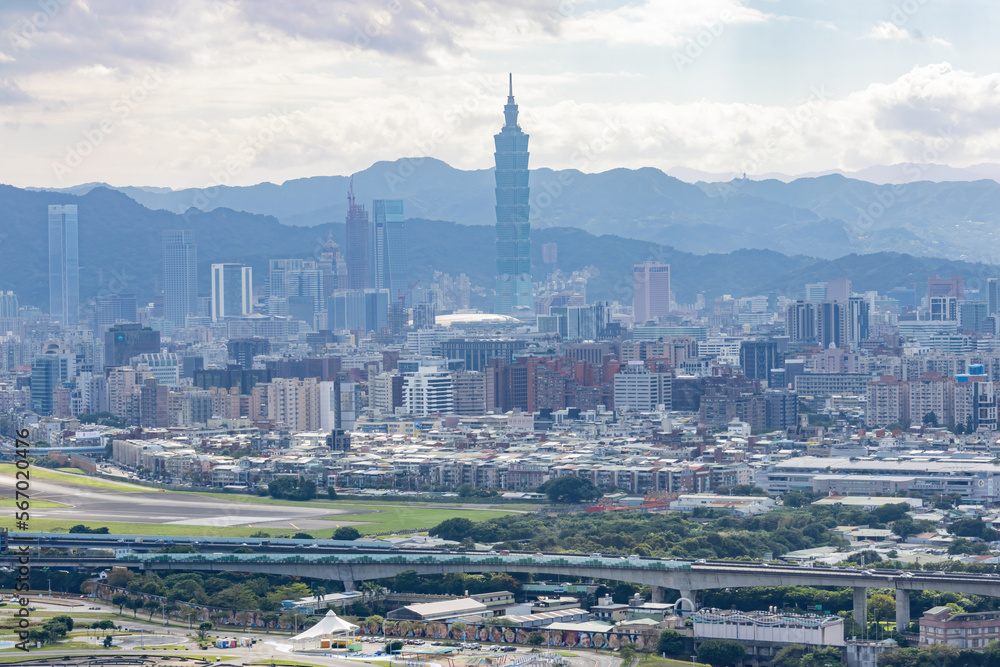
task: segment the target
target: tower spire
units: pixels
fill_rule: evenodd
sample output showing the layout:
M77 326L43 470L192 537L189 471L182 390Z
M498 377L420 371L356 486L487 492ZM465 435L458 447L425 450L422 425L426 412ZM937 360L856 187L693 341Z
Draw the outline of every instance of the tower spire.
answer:
M353 174L350 178L348 196L349 206L352 210L355 204L355 200L353 192Z
M512 73L509 73L509 97L513 98L512 85Z

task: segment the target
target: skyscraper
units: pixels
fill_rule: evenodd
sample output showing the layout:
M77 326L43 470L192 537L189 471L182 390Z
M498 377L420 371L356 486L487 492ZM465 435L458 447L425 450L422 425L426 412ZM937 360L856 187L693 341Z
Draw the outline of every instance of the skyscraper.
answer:
M197 247L187 230L169 230L163 232L164 292L164 317L178 327L185 326L187 316L197 314L198 303L197 292Z
M371 265L372 276L370 286L376 289L389 289L390 301L396 299L408 289L407 276L406 241L404 234L403 200L374 200L372 214Z
M134 294L110 294L96 297L92 316L91 326L97 336L103 336L106 331L117 324L124 322L133 323L137 321L138 317L136 298Z
M641 324L649 320L655 320L668 315L670 310L670 265L654 261L648 261L633 266L633 319L636 324Z
M347 289L363 289L370 286L369 251L370 236L368 215L364 206L356 203L353 191L353 179L352 177L348 195L349 206L345 229L346 241Z
M63 326L78 324L79 302L78 218L76 205L48 205L49 276L50 315L53 320L58 320Z
M514 100L511 74L509 94L504 110L505 123L500 133L495 135L495 170L497 275L496 280L495 309L498 314L509 314L513 312L529 312L533 307L530 267L530 249L528 145L529 135L523 133L517 124L518 108Z
M251 315L253 302L252 293L252 268L233 263L211 264L211 313L212 321L219 321L226 317Z

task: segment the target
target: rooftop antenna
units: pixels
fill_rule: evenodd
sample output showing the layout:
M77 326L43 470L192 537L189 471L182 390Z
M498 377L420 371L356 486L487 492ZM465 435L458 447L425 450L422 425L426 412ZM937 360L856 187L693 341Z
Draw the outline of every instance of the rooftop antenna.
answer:
M353 209L355 205L355 200L353 192L353 174L350 179L349 186L348 199L350 208Z

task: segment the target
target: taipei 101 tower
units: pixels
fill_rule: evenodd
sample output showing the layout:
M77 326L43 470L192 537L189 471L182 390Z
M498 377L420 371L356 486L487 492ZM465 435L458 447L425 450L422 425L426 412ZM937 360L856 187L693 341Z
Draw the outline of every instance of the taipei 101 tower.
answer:
M504 110L505 123L499 134L495 134L496 230L497 272L496 281L495 313L507 315L530 314L533 310L532 282L530 272L530 249L528 145L529 136L517 125L518 108L513 97L511 74L509 95Z

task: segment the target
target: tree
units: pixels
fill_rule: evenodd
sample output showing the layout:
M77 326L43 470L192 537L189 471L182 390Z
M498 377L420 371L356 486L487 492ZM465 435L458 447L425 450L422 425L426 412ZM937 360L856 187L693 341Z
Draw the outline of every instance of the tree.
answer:
M388 642L384 646L384 651L389 654L395 654L401 652L404 646L404 642L399 640L393 640Z
M531 631L526 637L526 643L531 646L536 648L542 645L545 641L545 637L542 632L536 631Z
M538 487L538 492L546 494L552 503L578 504L582 502L595 500L601 497L602 493L593 483L586 479L570 475L548 480Z
M360 538L362 533L352 526L342 526L337 528L333 534L333 539L338 540L352 541Z
M68 632L72 632L74 627L74 623L73 618L67 615L61 615L59 616L53 616L50 621L62 623L66 626Z
M807 650L806 646L799 644L793 644L782 648L776 653L772 663L772 667L800 667L803 656L806 655Z
M938 419L936 414L932 411L925 414L922 419L923 424L933 426L935 427L938 426Z
M115 628L116 624L112 621L108 619L96 621L90 625L92 629L105 629L110 630Z
M681 635L676 630L664 630L660 633L656 649L658 654L677 655L684 649L684 641Z
M268 493L273 497L279 499L286 499L300 501L313 500L316 496L316 483L310 480L306 480L300 477L292 477L280 477L271 481L268 485Z
M698 660L714 667L727 667L738 664L744 658L746 653L745 648L740 641L725 639L711 639L702 643L697 650Z
M338 500L338 494L333 486L328 486L326 491L329 499L332 500Z
M621 667L630 667L635 658L637 653L634 644L628 643L621 646L618 651L618 654L621 659Z
M459 517L455 517L442 522L429 531L429 535L440 538L444 540L459 542L475 530L475 524L470 519Z
M198 625L197 634L200 639L204 640L208 633L213 627L213 623L205 621Z
M128 595L122 593L118 593L113 596L111 600L112 604L113 604L119 607L119 614L123 613L123 609L130 599Z
M113 639L112 635L108 634L103 641L103 647L106 649L110 649L113 643Z
M296 532L292 537L292 539L315 539L311 534L303 532Z
M149 621L151 621L153 614L157 612L160 608L160 603L153 600L149 600L144 603L143 606L149 614Z
M260 618L261 623L263 623L265 629L265 633L269 635L269 630L272 625L278 622L279 618L278 614L272 612L268 612L270 613L263 614Z
M143 608L144 602L142 598L138 597L131 597L129 601L127 606L133 611L133 618L137 618L137 613L138 609Z

